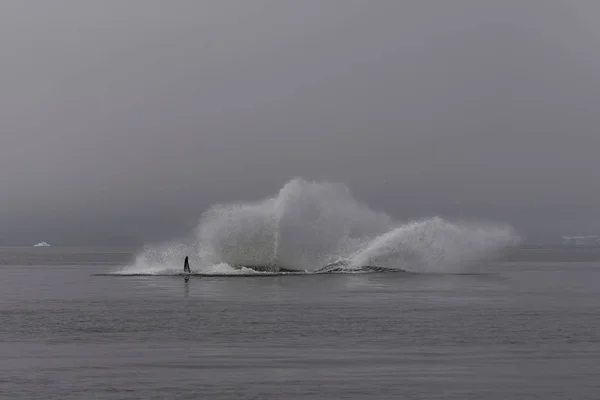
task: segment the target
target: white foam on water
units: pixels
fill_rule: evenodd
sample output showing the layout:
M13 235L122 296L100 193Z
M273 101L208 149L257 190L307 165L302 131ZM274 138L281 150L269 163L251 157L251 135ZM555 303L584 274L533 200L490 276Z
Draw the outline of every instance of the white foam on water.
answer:
M446 273L461 272L496 256L503 250L517 243L519 239L511 227L503 224L450 222L437 217L406 223L395 222L388 214L375 211L355 200L346 186L338 183L314 182L298 178L290 181L274 196L258 201L215 205L202 214L191 245L174 242L146 246L137 256L133 265L124 268L120 273L135 274L181 274L184 257L189 255L193 273L232 275L264 273L239 266L275 266L302 271L316 271L331 263L342 260L349 272L356 272L358 267L369 266L397 269L420 273Z

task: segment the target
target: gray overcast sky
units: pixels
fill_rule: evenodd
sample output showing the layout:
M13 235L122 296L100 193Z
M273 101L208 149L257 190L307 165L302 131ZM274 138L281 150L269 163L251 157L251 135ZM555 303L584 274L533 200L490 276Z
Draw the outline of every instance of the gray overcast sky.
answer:
M108 0L0 1L0 245L43 240L60 243L166 239L195 225L201 212L214 202L258 199L274 193L293 176L341 181L361 200L400 219L429 215L487 217L510 222L526 235L600 233L600 20L600 6L596 1L520 0L390 0L218 1Z

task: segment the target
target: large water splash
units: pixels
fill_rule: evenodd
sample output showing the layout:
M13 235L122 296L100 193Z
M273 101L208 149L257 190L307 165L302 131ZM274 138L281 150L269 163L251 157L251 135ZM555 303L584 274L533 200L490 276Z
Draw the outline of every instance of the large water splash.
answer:
M348 270L369 266L391 268L414 272L458 272L494 257L502 250L517 243L518 238L511 227L499 224L452 223L436 217L430 219L403 224L396 222L387 214L374 211L356 201L346 186L327 182L312 182L298 178L290 181L274 196L255 203L238 203L213 206L203 214L191 245L172 243L146 247L137 257L135 264L120 272L125 273L180 273L184 256L189 254L193 271L201 273L241 273L231 267L256 266L311 271L316 271L331 263L337 262Z

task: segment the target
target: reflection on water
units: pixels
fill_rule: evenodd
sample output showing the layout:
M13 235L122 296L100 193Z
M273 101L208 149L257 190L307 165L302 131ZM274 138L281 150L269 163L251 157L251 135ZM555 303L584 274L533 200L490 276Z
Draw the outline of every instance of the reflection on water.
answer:
M99 269L79 266L1 267L0 277L0 397L12 399L46 398L67 399L90 398L114 399L133 398L279 398L354 399L376 398L479 399L505 400L514 398L573 399L597 399L600 388L597 378L600 361L600 304L598 300L599 265L554 264L550 266L529 264L505 266L481 275L354 274L283 276L248 278L161 276L95 276Z

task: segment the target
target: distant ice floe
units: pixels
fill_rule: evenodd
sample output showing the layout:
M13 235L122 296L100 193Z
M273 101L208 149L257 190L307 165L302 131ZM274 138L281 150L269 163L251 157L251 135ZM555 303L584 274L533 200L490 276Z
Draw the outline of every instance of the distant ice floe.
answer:
M48 243L44 241L39 243L38 243L33 246L34 247L50 247L50 243L49 245Z

